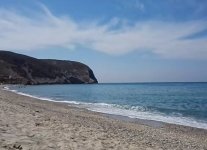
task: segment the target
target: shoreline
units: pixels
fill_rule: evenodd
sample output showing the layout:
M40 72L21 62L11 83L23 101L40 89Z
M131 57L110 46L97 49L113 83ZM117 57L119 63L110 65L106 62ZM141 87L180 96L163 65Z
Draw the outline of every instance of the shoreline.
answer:
M146 120L136 120L120 116L104 114L87 110L87 109L75 107L72 105L69 106L61 103L45 101L17 94L10 91L4 91L1 86L0 91L0 112L1 117L0 122L0 148L7 149L14 149L20 145L21 149L26 149L38 147L37 149L117 149L175 149L207 149L207 130L203 129L159 122L161 123L157 125L152 125ZM58 140L56 136L51 136L57 134L61 140ZM54 146L52 142L56 143Z
M67 105L84 109L86 109L92 112L97 112L103 115L111 118L118 119L124 121L128 121L141 124L150 126L155 127L161 127L165 125L166 124L180 126L205 130L207 130L207 128L195 126L196 125L191 126L180 123L173 123L165 121L147 119L139 118L132 118L128 116L118 115L120 114L114 114L98 111L92 110L88 108L85 107L84 104L79 103L81 102L71 101L65 101L63 100L59 101L44 97L39 97L24 93L16 91L17 90L10 90L8 86L11 86L9 85L0 85L0 88L7 91L24 96L26 96L30 98L34 98L38 100L53 102L57 103L61 103Z
M82 109L85 109L92 112L99 113L104 116L109 117L107 118L117 119L123 121L136 123L149 126L157 128L158 126L158 128L162 127L166 124L170 124L165 122L160 121L150 120L135 118L131 118L127 116L118 115L114 114L110 114L99 112L93 111L86 108L82 107L77 104L73 103L68 103L64 101L57 101L47 98L42 98L34 96L24 93L19 92L12 90L10 90L6 85L4 88L0 87L3 90L10 92L14 92L12 93L20 95L23 96L25 96L31 98L33 98L39 100L51 102L64 104L70 106ZM183 126L186 127L190 127L188 126ZM175 125L177 124L173 124L171 125ZM194 128L193 126L192 128ZM199 127L198 129L200 129Z
M165 123L166 124L170 124L171 123L161 122L163 121L150 120L135 118L131 118L127 116L118 115L114 114L108 114L106 113L93 111L88 109L84 107L82 107L78 104L75 104L75 101L69 101L71 102L63 101L56 101L48 98L44 98L38 97L24 93L19 92L8 89L10 88L8 88L6 87L2 89L9 92L12 92L19 95L24 96L31 98L33 98L39 100L51 102L58 103L74 107L82 109L85 109L92 112L98 113L109 118L116 119L123 121L136 123L145 125L153 127L163 127ZM190 127L188 126L183 126L185 127ZM174 125L178 125L176 124L171 124ZM197 129L201 129L203 128L199 128ZM191 127L194 128L196 127ZM184 125L180 125L182 126Z

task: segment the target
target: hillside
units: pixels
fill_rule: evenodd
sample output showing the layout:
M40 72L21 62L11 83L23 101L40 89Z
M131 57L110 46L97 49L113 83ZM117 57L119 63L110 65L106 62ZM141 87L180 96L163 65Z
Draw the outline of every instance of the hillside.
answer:
M79 62L62 60L40 59L38 59L24 55L11 52L7 51L0 51L0 83L5 84L60 84L76 84L93 83L97 83L97 80L94 75L92 70L86 65Z

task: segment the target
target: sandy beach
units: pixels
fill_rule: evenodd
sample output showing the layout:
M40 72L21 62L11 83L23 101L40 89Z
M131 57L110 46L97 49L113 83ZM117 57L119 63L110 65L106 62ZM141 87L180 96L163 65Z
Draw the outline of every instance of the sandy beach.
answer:
M74 107L67 104L44 101L20 95L1 89L0 90L0 150L106 150L110 149L125 150L190 150L207 150L207 130L163 123L161 126L143 124L136 121L129 121L126 119L121 119L114 117L107 116L103 114L89 111L85 109Z

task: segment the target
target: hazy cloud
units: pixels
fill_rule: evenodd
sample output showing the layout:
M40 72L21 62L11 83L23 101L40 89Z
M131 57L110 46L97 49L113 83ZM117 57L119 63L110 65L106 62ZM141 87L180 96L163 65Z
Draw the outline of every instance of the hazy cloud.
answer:
M140 0L129 0L131 1L125 0L117 0L121 7L122 10L123 8L126 9L134 9L138 10L142 12L146 9L145 8L144 2L143 2Z
M71 49L71 48L75 49L78 44L85 47L105 53L116 55L124 54L133 51L149 51L162 57L177 58L192 58L194 59L207 58L207 38L196 38L190 39L185 37L207 29L207 21L191 21L179 23L156 21L143 21L135 23L135 25L131 26L116 18L103 25L98 24L96 20L88 22L77 22L66 16L57 17L46 7L42 4L43 13L34 14L35 17L29 17L20 13L3 9L0 9L0 49L11 50L34 50L48 48L56 46ZM116 28L116 26L121 24L122 27Z

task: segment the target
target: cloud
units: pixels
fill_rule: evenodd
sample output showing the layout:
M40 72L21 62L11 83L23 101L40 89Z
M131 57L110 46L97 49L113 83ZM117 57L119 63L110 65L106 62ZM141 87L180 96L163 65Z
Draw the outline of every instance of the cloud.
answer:
M139 0L130 0L132 1L124 0L116 0L119 2L117 3L121 5L121 9L128 9L135 10L133 9L140 11L140 12L144 12L145 10L145 6L143 1Z
M140 10L143 11L144 11L145 7L143 3L137 1L135 4L135 7Z
M131 52L133 51L150 52L159 56L167 58L180 58L203 59L207 58L207 38L184 38L207 29L207 22L202 20L183 22L146 21L137 22L133 25L128 25L119 19L113 19L105 24L99 24L96 20L85 22L77 22L67 16L56 17L46 6L42 5L41 7L42 13L34 14L31 18L22 13L18 13L10 10L0 9L0 49L9 50L29 50L48 49L52 47L61 47L71 49L76 49L76 46L80 46L112 55L119 55ZM120 26L117 29L116 26Z

